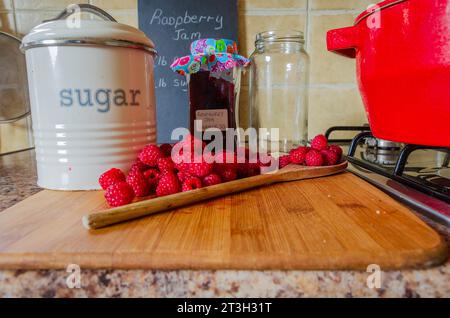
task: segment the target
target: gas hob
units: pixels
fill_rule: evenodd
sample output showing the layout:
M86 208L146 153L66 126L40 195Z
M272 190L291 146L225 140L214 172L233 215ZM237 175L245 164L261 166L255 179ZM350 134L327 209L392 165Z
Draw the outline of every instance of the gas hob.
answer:
M368 181L402 202L410 206L415 210L450 228L450 148L431 147L414 145L407 145L390 141L378 139L373 136L368 126L341 126L330 128L326 134L331 143L341 144L347 151L347 159L349 163L349 171ZM352 139L333 139L329 136L336 131L362 131Z

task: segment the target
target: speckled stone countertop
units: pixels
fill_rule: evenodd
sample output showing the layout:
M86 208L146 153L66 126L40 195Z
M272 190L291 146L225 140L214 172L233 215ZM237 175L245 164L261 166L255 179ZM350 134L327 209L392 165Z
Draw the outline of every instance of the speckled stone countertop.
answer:
M371 273L352 271L232 271L228 270L202 271L105 270L82 270L80 276L81 288L69 288L66 282L69 274L65 269L57 270L0 270L0 297L450 297L450 261L444 265L426 270L410 270L382 272L380 288L369 289L366 281ZM40 190L36 185L36 171L33 151L25 151L0 157L0 212ZM450 232L447 228L422 217L427 223L435 229L449 242Z

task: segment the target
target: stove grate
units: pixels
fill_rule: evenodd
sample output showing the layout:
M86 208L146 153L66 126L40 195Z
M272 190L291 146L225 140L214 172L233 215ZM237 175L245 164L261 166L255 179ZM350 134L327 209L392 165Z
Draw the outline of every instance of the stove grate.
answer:
M369 131L363 131L354 137L351 142L347 157L347 160L354 165L395 180L398 182L411 187L417 190L437 198L446 202L450 203L450 189L446 186L430 182L428 178L414 177L404 174L407 161L410 154L417 150L432 150L445 152L447 154L442 168L448 167L450 154L450 148L435 147L406 144L401 150L398 158L393 169L392 168L380 166L358 158L355 155L357 147L367 138L374 138L373 134Z

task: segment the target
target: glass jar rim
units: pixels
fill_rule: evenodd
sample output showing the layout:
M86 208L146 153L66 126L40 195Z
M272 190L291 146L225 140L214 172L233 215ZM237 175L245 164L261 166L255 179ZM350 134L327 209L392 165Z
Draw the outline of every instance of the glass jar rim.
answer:
M263 42L296 42L304 44L305 43L304 34L302 31L296 30L270 30L262 32L256 34L256 39L255 44Z

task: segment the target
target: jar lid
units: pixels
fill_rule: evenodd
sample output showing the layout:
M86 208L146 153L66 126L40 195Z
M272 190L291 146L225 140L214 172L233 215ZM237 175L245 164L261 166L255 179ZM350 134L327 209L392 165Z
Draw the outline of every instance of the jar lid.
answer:
M190 48L191 54L177 59L171 65L172 70L182 75L197 73L201 70L205 70L213 72L220 72L228 70L234 67L244 67L248 65L250 60L238 54L237 44L234 41L226 39L210 39L202 39L192 42Z
M141 31L133 27L116 22L111 16L102 10L91 5L84 4L74 5L82 12L89 12L97 15L109 21L95 20L76 20L64 19L75 12L67 9L60 14L56 18L43 23L35 27L23 38L21 47L22 51L36 47L55 46L81 46L85 45L94 46L107 46L124 47L138 49L142 49L155 54L156 52L154 43Z

